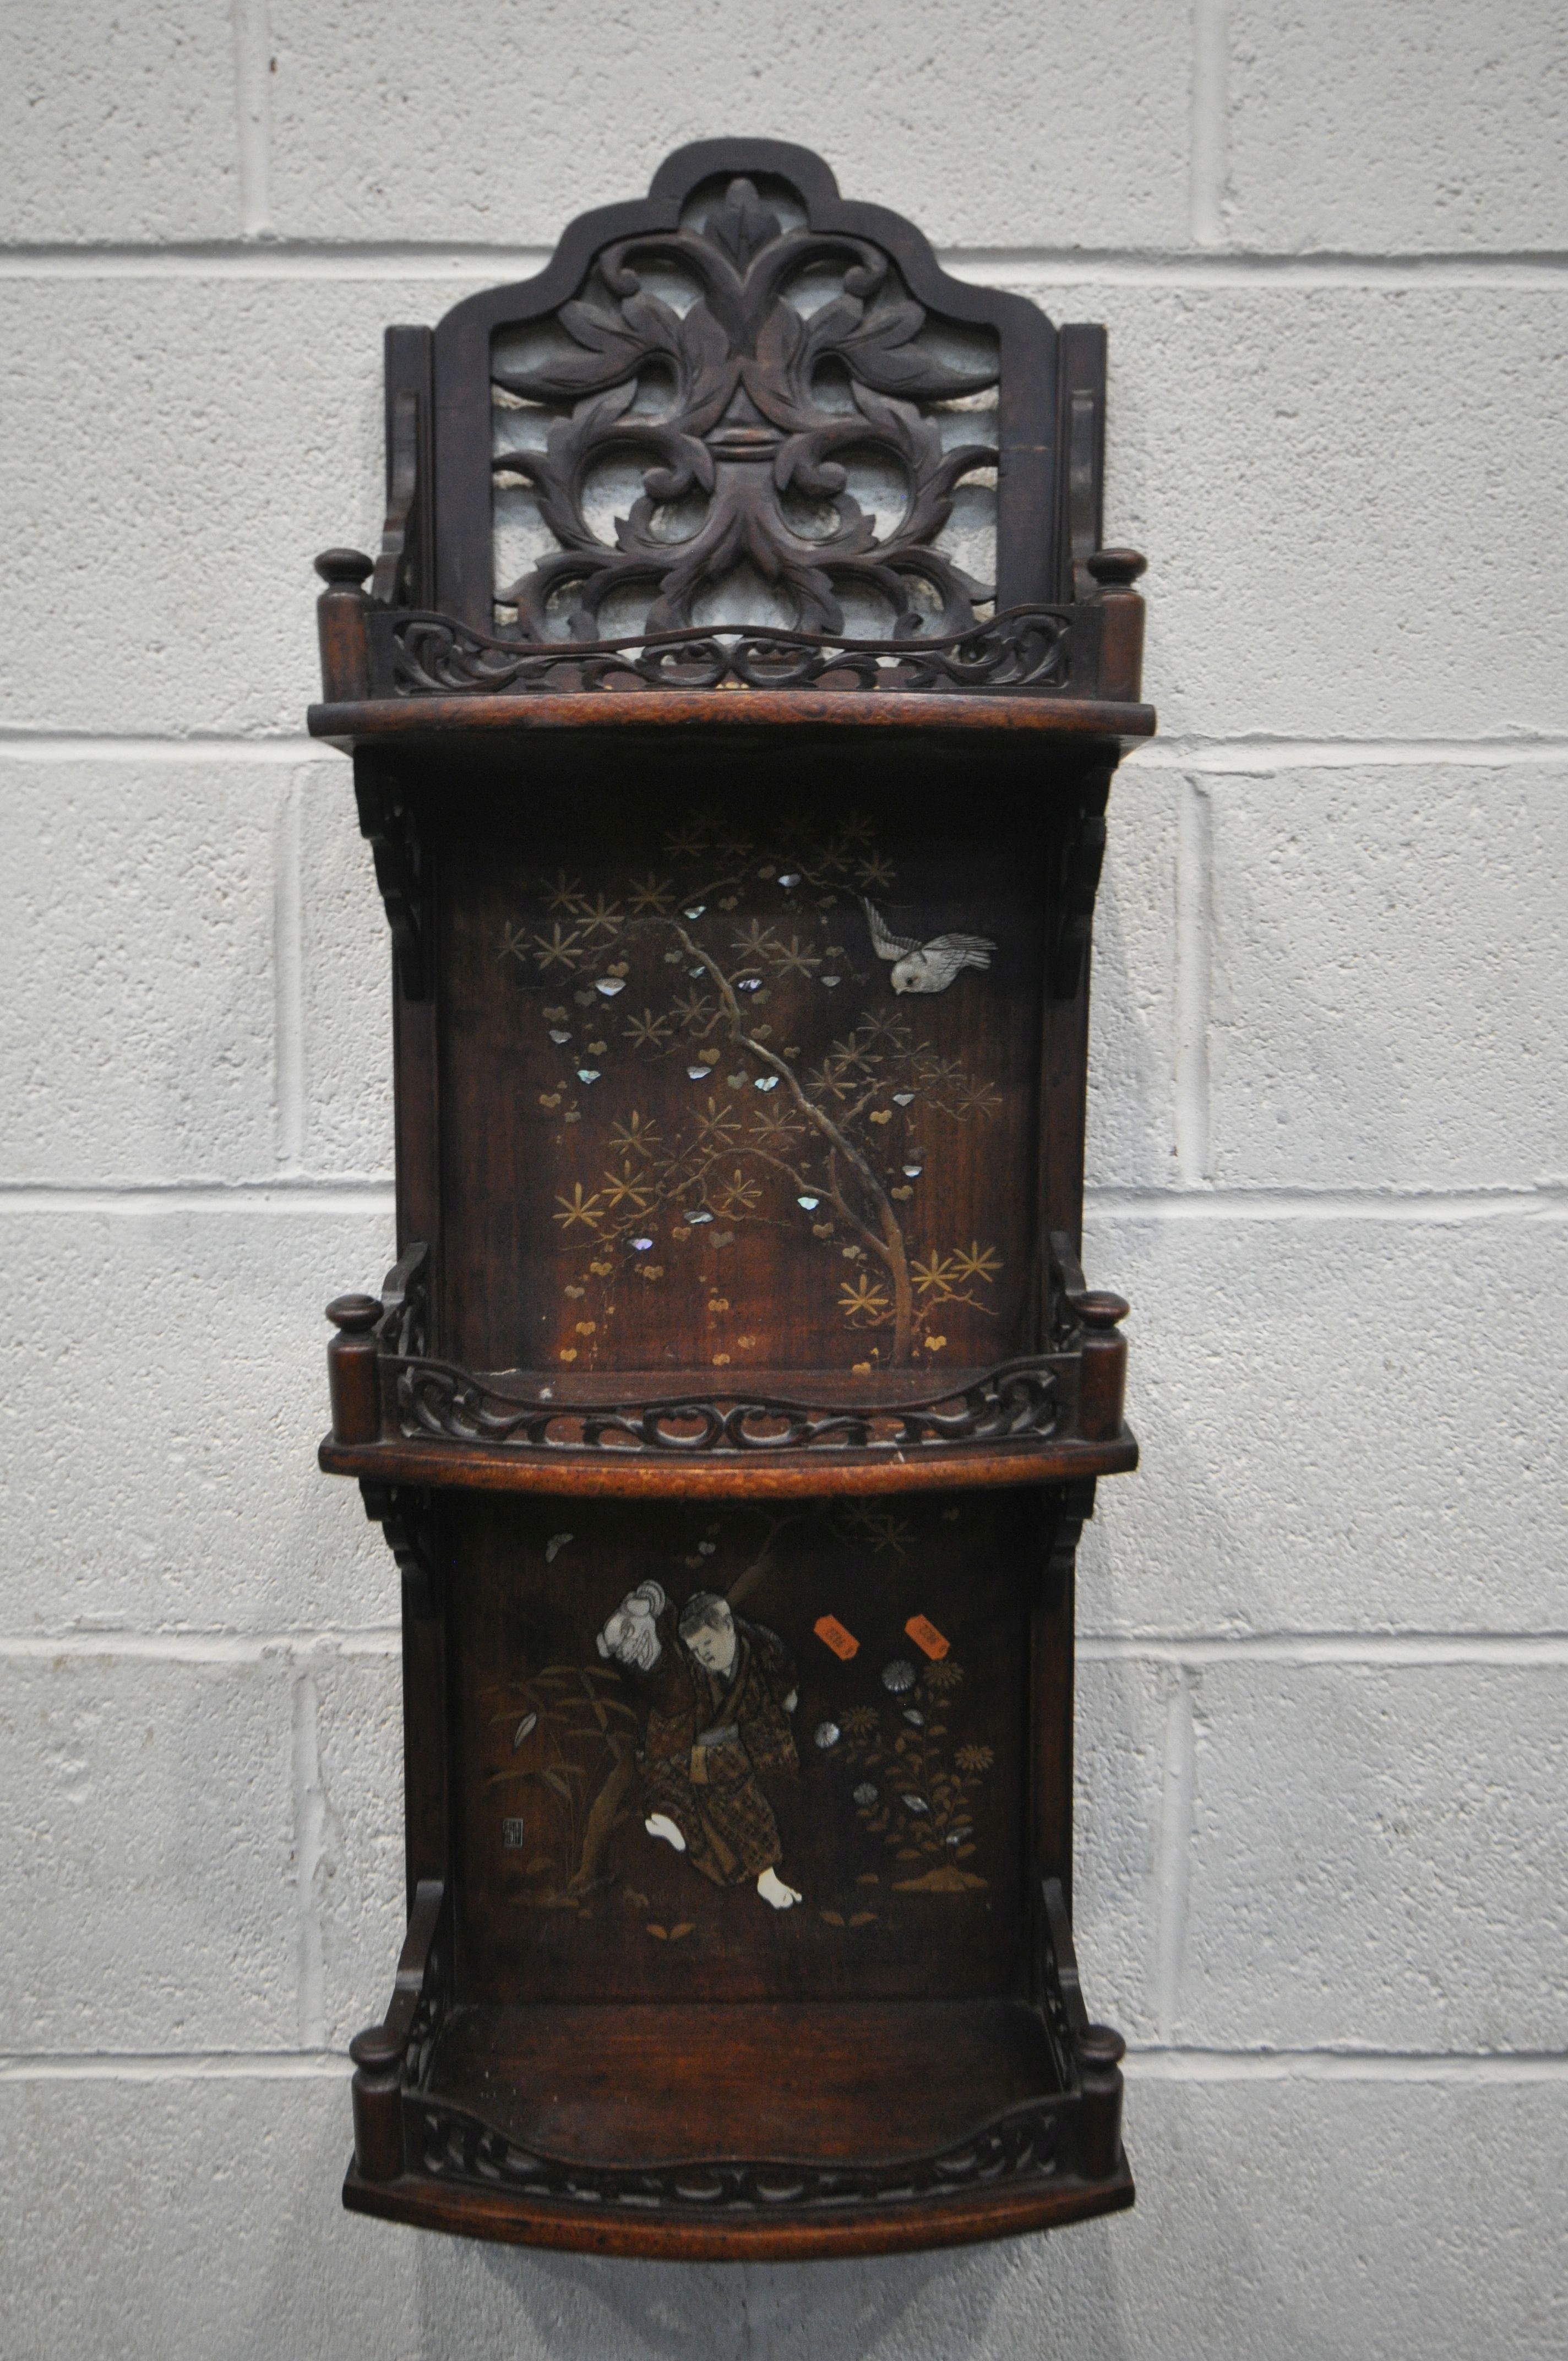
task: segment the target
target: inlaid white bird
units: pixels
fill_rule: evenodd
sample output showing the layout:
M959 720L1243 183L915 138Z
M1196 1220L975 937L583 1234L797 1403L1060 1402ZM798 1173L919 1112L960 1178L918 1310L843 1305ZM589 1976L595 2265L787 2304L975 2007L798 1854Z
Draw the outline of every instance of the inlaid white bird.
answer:
M962 933L945 933L924 943L893 935L877 909L862 895L873 949L880 959L894 963L890 982L898 994L937 994L946 990L964 968L987 969L996 944L990 939Z

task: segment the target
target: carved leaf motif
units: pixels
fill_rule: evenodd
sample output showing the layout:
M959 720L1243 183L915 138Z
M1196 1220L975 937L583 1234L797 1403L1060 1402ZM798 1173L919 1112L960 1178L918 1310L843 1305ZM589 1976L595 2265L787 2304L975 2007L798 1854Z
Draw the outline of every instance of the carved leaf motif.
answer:
M997 381L994 364L945 360L920 342L927 319L873 244L844 234L785 228L747 180L737 179L705 224L620 241L599 251L580 295L560 308L556 324L576 348L524 368L499 368L494 382L510 398L575 405L538 448L499 453L496 474L530 482L560 549L500 594L526 642L545 640L555 603L571 597L570 636L594 642L604 601L627 588L648 592L647 631L690 627L697 602L746 567L787 602L796 629L843 631L842 591L851 586L890 609L892 636L965 631L990 592L935 547L962 477L996 462L996 451L979 443L945 452L939 425L916 405L978 391ZM619 454L642 463L642 494L605 541L589 523L584 501L591 471ZM905 490L901 514L883 533L850 493L845 460L857 455L894 469ZM675 269L701 290L683 314L641 283L649 265ZM806 314L790 292L811 269L841 271L841 291ZM675 511L695 494L704 501L696 522Z

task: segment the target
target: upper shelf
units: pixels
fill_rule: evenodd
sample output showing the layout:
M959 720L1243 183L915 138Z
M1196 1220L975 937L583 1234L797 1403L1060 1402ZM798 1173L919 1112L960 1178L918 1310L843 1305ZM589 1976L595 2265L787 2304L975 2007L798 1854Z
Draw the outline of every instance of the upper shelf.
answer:
M1155 711L1139 700L1144 603L1133 586L1145 566L1135 551L1102 550L1086 562L1097 594L1059 606L1020 605L944 638L872 640L740 624L656 631L615 640L533 642L485 635L449 615L388 604L363 589L373 562L360 551L328 550L316 562L326 587L319 602L324 700L309 712L311 732L342 745L532 729L896 728L1131 741L1154 733Z

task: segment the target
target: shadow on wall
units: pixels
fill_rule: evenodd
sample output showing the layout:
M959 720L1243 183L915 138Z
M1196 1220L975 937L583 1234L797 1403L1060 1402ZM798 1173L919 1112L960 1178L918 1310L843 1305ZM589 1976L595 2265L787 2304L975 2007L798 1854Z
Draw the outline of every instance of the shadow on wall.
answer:
M603 2361L670 2361L696 2353L705 2361L1131 2361L1117 2322L1111 2224L1099 2221L1060 2234L951 2252L784 2266L639 2263L431 2240L419 2260L421 2354L430 2361L449 2352L454 2322L462 2322L464 2346L485 2361L529 2361L576 2350Z

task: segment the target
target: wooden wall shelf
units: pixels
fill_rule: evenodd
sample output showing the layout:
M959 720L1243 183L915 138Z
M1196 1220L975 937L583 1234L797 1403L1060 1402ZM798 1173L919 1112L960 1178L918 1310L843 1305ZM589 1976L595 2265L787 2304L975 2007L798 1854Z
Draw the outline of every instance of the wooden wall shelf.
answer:
M386 2018L356 2039L350 2208L465 2235L707 2259L856 2254L1010 2235L1129 2205L1117 2035L1087 2020L1070 1941L1074 1562L1097 1479L1136 1465L1123 1412L1125 1306L1080 1268L1091 928L1113 768L1156 719L1140 699L1142 558L1102 544L1104 333L948 279L907 223L842 199L821 160L779 143L714 141L677 153L642 201L584 217L542 276L387 337L388 514L378 558L336 549L318 560L323 691L310 729L347 752L393 944L399 1260L378 1291L334 1301L325 1470L356 1478L402 1573L408 1934Z

